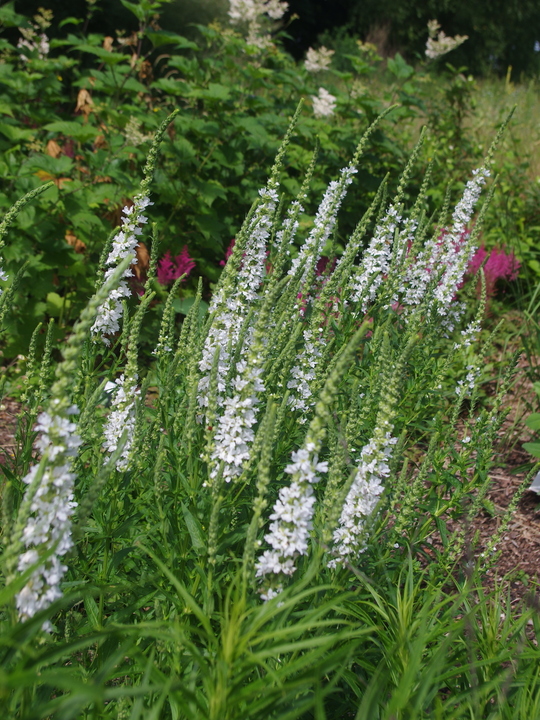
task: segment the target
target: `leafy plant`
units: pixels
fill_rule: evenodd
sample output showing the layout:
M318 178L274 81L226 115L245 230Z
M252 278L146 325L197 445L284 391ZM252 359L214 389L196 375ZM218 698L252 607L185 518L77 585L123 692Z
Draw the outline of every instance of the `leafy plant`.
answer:
M27 414L19 429L19 450L5 469L0 646L3 671L0 681L7 712L22 718L223 718L426 717L491 717L495 703L501 717L528 717L539 706L537 616L530 610L515 618L498 592L491 598L480 589L485 559L474 572L468 529L482 506L510 368L491 407L476 411L478 373L487 350L477 342L486 299L485 279L481 296L461 285L477 243L487 204L483 204L472 233L465 233L489 174L493 149L468 183L450 219L446 208L436 221L426 211L429 174L410 209L404 192L420 153L422 137L398 181L390 203L384 181L335 262L320 262L336 228L338 212L383 119L379 117L364 134L351 160L326 189L309 230L299 221L316 166L313 158L292 204L279 199L294 132L302 129L297 110L267 180L242 225L206 313L201 311L202 283L178 335L173 320L178 277L162 308L161 327L154 332L155 362L148 371L140 361L139 338L154 294L157 254L151 260L142 294L132 308L123 300L137 250L137 236L160 186L153 182L159 146L173 117L161 124L148 156L142 183L103 252L96 290L70 334L50 384L51 345L38 366L34 335L27 370ZM489 559L511 516L512 506L485 552ZM455 368L461 361L466 369L456 384Z

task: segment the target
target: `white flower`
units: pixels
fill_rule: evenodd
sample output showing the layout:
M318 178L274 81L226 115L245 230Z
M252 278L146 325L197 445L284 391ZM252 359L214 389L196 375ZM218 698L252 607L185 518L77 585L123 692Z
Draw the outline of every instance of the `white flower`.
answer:
M449 52L457 47L467 40L468 36L463 36L457 35L454 37L448 37L440 30L441 26L437 20L429 20L428 27L429 37L426 44L426 49L425 53L428 58L435 59Z
M241 265L236 280L236 286L232 295L224 299L221 292L215 293L210 306L209 313L216 313L205 342L199 366L202 376L198 386L198 402L200 407L207 407L209 402L208 393L211 373L216 353L218 353L217 382L218 386L218 406L222 407L227 388L226 379L229 371L230 363L229 348L236 348L244 321L251 306L258 298L261 284L265 274L266 248L272 225L272 219L278 200L277 190L268 187L258 191L261 199L250 226L246 231L247 239Z
M140 130L142 123L135 116L131 116L124 129L124 136L127 143L136 147L152 139L152 135L145 135Z
M389 429L385 434L377 433L361 451L361 460L343 506L338 527L333 533L334 545L333 550L334 558L328 563L329 567L335 567L364 550L363 538L365 521L373 512L384 489L382 481L390 475L390 469L388 463L397 439L392 436Z
M318 72L327 69L330 65L332 56L335 52L322 46L317 50L310 47L306 53L305 68L310 72Z
M256 576L262 578L267 575L292 575L295 570L295 560L298 556L307 554L313 514L316 500L312 486L320 480L318 473L328 472L327 462L319 462L314 443L292 452L291 461L284 471L294 477L289 485L281 488L270 518L273 521L270 526L270 532L265 536L265 540L272 548L261 555L256 564ZM269 596L266 590L264 598Z
M142 232L140 225L146 223L147 219L142 213L145 208L152 204L147 195L139 195L134 198L134 206L123 208L122 228L114 238L111 250L106 261L105 279L109 278L122 260L131 256L131 264L136 264L136 248L139 242L138 237ZM112 291L108 298L99 310L92 329L93 336L100 335L105 344L109 346L110 340L105 336L119 331L120 327L119 321L123 313L122 300L131 294L126 280L122 279L117 288ZM133 271L129 267L124 274L125 278L133 276Z
M39 415L36 429L40 434L35 446L46 455L45 467L32 499L30 507L31 514L28 518L22 534L22 543L28 549L19 556L17 568L21 574L37 563L44 554L53 549L52 554L34 570L26 584L16 596L16 604L20 619L27 619L44 609L61 596L60 583L68 568L59 561L73 546L71 534L71 517L77 504L74 500L73 487L75 476L71 471L72 460L82 442L76 432L76 424L68 417L79 412L75 405L54 415L44 412ZM33 465L23 482L30 486L35 480L40 469L39 465Z
M228 13L231 21L236 22L252 21L257 19L259 15L266 14L274 20L280 20L288 9L288 3L277 0L230 0L230 5Z
M313 228L308 237L300 249L298 256L293 260L289 272L290 277L294 275L302 263L306 264L301 283L305 281L310 269L318 262L322 249L331 235L334 229L338 212L347 191L348 186L353 182L353 174L357 173L357 168L351 164L340 170L341 179L330 182L325 192L316 214Z
M125 378L123 374L114 383L108 382L105 387L105 392L112 393L112 398L111 402L112 408L105 425L103 447L110 455L114 453L123 434L127 431L127 437L121 455L117 461L116 466L117 470L122 471L128 469L136 421L136 405L137 399L140 395L140 391L136 386L136 375L133 379Z
M410 258L406 270L404 283L401 289L403 293L402 301L404 305L411 307L419 305L425 297L428 286L434 278L440 275L439 283L434 292L435 299L434 306L440 316L449 316L452 312L452 305L456 309L455 296L476 248L468 242L470 235L467 227L471 220L483 186L490 174L486 166L473 171L473 177L467 184L461 199L454 210L451 228L430 239L415 258ZM451 332L457 318L453 317L446 329Z
M293 391L289 396L288 403L293 410L298 410L304 413L299 422L305 422L306 418L305 411L315 403L312 398L311 382L316 378L316 370L319 360L322 355L321 346L325 345L322 336L315 338L311 330L304 330L304 344L301 350L296 357L297 363L291 370L291 375L292 379L287 382L287 388Z
M445 315L457 292L459 286L463 279L469 263L477 249L468 242L467 226L471 219L475 206L478 201L482 188L490 174L489 170L485 166L473 171L473 178L468 181L462 197L454 211L452 219L452 226L447 234L443 238L444 242L441 253L437 252L439 265L445 269L439 285L435 290L435 297L438 305L437 309L440 315Z
M316 117L329 117L334 113L336 105L336 97L331 94L324 88L320 86L318 96L311 96L313 103L313 112Z
M378 290L389 270L394 235L402 220L397 208L391 204L380 224L376 228L374 234L363 256L362 261L351 284L351 300L355 302L362 301L362 312L366 310L369 302L374 300Z
M2 268L0 266L0 281L6 281L8 280L8 276ZM0 296L2 295L3 291L4 290L0 289Z

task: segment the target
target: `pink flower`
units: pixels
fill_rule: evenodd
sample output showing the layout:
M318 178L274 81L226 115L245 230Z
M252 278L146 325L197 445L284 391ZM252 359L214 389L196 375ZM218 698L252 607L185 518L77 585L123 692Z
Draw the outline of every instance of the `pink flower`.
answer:
M166 285L183 275L188 275L195 266L195 263L189 255L187 246L184 246L180 253L176 257L171 258L170 250L166 252L162 259L158 262L157 275L158 282L163 285Z
M486 281L486 289L488 297L494 295L496 291L495 287L497 280L502 279L509 281L517 279L520 266L520 262L512 252L506 253L504 248L500 251L495 248L493 248L487 260L484 265L484 269ZM487 255L486 248L482 245L476 252L471 261L468 267L468 272L474 275L482 265Z

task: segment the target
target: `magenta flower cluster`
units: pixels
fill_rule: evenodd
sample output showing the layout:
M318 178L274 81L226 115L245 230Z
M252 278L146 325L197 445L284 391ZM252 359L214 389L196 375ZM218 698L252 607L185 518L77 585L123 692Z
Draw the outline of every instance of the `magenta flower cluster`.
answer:
M500 250L493 248L486 261L488 253L483 245L480 246L471 260L468 267L468 272L474 275L479 269L483 265L486 281L486 289L488 297L494 295L496 291L496 284L499 279L509 281L517 279L519 271L520 265L519 261L512 252L507 253L504 248Z
M162 285L167 285L183 275L188 275L195 266L195 261L189 255L187 246L184 246L179 254L173 258L168 250L158 263L157 270L157 276L158 282Z

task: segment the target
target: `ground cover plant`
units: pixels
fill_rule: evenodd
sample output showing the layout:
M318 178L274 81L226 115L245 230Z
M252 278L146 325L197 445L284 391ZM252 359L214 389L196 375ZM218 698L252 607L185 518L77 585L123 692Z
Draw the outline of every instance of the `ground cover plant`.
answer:
M370 125L344 167L325 188L309 231L299 221L310 185L319 174L316 149L292 202L284 201L287 159L293 148L300 109L293 118L267 180L242 225L206 312L201 304L202 284L179 332L173 320L177 277L161 306L161 323L154 330L152 367L141 363L139 336L152 303L159 256L152 213L159 201L153 179L159 147L174 141L165 132L174 118L164 120L153 142L139 190L122 211L122 223L103 250L94 293L63 346L63 360L54 363L51 324L43 354L36 353L39 325L31 340L17 450L4 468L2 541L1 690L7 713L19 718L531 718L539 713L538 621L534 597L516 613L500 590L484 591L482 582L518 496L477 568L467 532L488 491L493 447L512 370L510 364L491 403L477 404L479 375L489 347L478 339L486 301L486 272L463 284L477 247L489 200L494 144L458 197L449 197L436 214L428 210L429 166L417 198L407 203L407 188L420 156L424 133L390 193L385 179L354 226L340 257L322 255L336 236L341 209L384 116ZM148 277L134 303L129 284L139 240L151 248ZM10 245L9 226L47 187L37 188L19 202L0 225L4 253ZM0 298L0 316L9 315L18 283L24 283L24 266Z

